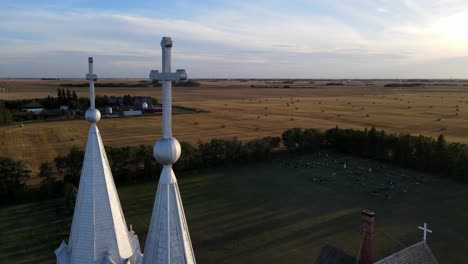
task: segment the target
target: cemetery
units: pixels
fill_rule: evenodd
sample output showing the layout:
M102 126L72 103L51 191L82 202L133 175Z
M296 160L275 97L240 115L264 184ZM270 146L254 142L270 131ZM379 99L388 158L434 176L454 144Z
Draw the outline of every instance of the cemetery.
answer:
M443 263L462 263L465 255L463 248L453 248L451 244L462 244L468 234L464 226L468 219L465 214L455 215L452 208L462 211L468 211L468 187L448 179L441 179L388 164L344 155L323 152L309 155L286 154L281 158L259 162L227 165L223 167L176 172L192 241L198 263L235 263L314 262L324 243L328 241L350 253L357 254L360 238L361 223L359 216L362 208L371 208L378 216L375 237L376 248L375 257L379 259L422 239L422 232L417 228L427 221L434 233L429 235L428 240L435 257ZM13 257L16 263L51 263L54 259L53 251L57 248L57 242L67 236L71 222L71 215L65 215L62 197L51 200L21 204L0 208L1 236L0 241L5 247L0 252L0 257ZM117 187L127 223L132 223L141 245L145 245L157 181ZM371 194L376 188L378 193ZM390 200L384 197L390 194Z
M332 152L319 152L306 158L300 157L278 161L283 168L291 169L302 175L313 183L331 188L335 186L344 186L358 192L369 195L370 200L373 196L377 199L384 199L389 200L398 195L409 192L423 184L435 183L439 182L437 178L402 169L395 170L393 166L383 163L377 163L363 159L358 159L339 155Z

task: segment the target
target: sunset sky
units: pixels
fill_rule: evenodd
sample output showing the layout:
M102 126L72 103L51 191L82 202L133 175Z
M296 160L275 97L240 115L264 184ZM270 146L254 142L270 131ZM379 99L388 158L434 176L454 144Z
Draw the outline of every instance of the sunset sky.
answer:
M309 1L301 0L277 1L273 0L257 1L111 1L64 0L60 1L42 0L1 0L0 5L0 77L83 77L87 70L87 56L95 56L95 69L99 77L125 77L147 78L150 70L160 68L160 40L162 36L171 36L174 42L173 53L173 68L186 68L189 77L198 78L468 78L468 1L445 0L437 1L392 0L342 1L327 0Z

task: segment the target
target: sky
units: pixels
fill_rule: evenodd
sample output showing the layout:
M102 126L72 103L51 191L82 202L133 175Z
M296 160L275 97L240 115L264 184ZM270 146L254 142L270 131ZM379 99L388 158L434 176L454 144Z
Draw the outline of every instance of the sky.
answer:
M206 0L137 1L105 0L0 0L0 78L11 77L37 77L83 78L87 70L87 56L94 56L95 71L100 78L147 78L151 69L160 69L161 59L160 39L164 36L171 36L174 44L172 50L173 68L184 68L191 78L450 78L468 78L468 0L326 0L228 0L224 1Z

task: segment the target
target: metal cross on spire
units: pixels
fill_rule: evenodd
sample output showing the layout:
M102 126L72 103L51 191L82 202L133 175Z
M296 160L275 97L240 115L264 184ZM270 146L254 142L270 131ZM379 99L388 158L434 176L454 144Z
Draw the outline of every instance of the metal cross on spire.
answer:
M156 142L153 151L156 160L164 166L160 176L152 215L145 247L145 253L143 257L143 264L194 264L196 263L179 191L176 177L172 169L172 165L178 160L181 154L181 147L179 143L172 135L172 122L171 118L172 102L172 81L182 81L188 79L185 70L178 70L175 72L171 72L171 56L172 40L168 37L164 37L161 42L162 52L162 73L153 69L150 73L150 78L154 80L158 80L162 81L162 101L163 105L162 126L162 138Z
M87 74L86 75L86 79L89 80L90 96L90 107L91 109L95 109L95 99L94 86L94 82L97 78L97 75L93 73L93 57L89 57L88 60L89 69L89 73Z
M184 69L177 69L176 72L171 73L171 55L172 41L170 37L163 37L161 42L162 52L162 70L161 74L158 70L152 70L150 73L150 79L154 80L158 80L162 81L163 113L163 125L162 138L172 138L172 121L171 117L172 113L172 81L182 81L187 80L187 75Z
M100 120L101 116L100 111L96 109L95 108L95 96L94 85L94 81L97 80L97 75L93 73L93 57L89 57L88 60L89 68L89 72L90 73L86 74L86 79L89 80L90 105L90 109L87 110L85 116L87 121L91 123L96 123Z
M427 239L427 233L432 233L432 230L429 230L427 227L427 223L424 223L423 227L419 226L418 225L418 229L423 230L423 241L426 241Z

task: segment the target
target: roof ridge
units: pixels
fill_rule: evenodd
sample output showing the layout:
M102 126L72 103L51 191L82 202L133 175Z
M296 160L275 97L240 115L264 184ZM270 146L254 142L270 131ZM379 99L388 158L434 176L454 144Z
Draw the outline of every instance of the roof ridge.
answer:
M423 253L418 253L418 258L420 259L413 259L413 261L418 261L423 260L424 257L429 258L431 262L413 262L416 263L422 263L429 264L433 263L436 264L438 263L430 248L424 240L415 243L409 246L395 252L390 255L386 256L386 257L375 262L375 264L396 263L408 263L406 262L396 262L400 259L406 258L407 254L412 252L412 249L417 248L417 247L423 245L421 246L425 249Z

